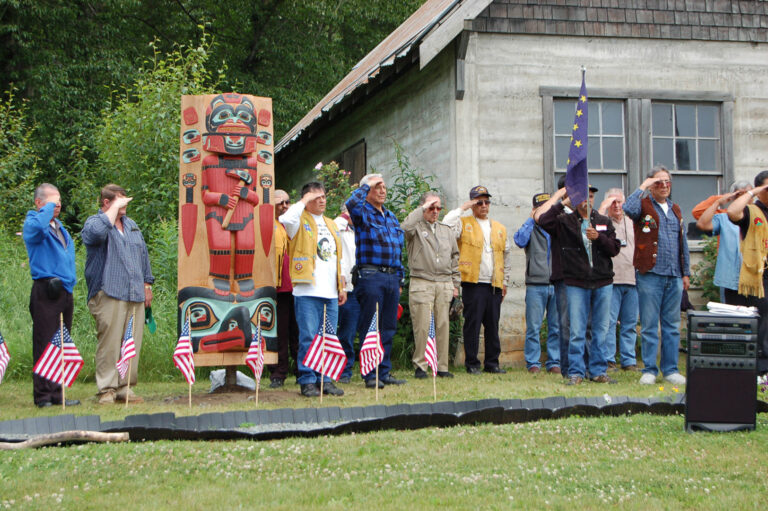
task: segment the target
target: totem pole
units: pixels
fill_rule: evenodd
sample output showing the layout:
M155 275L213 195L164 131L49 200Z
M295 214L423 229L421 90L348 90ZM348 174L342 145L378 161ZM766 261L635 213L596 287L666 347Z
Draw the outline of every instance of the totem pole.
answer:
M272 144L273 138L271 99L234 93L202 96L183 96L181 105L178 276L179 327L189 311L192 342L197 365L241 365L259 321L268 351L277 351L276 329L273 238L274 213L269 194L274 182Z

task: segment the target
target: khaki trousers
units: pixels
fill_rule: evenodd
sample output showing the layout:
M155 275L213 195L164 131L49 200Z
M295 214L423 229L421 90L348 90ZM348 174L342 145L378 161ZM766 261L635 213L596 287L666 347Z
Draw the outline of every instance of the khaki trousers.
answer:
M429 372L424 355L430 323L430 309L434 310L438 364L438 371L448 371L449 353L449 311L454 287L451 281L443 282L436 282L412 277L410 281L409 294L409 302L414 335L414 352L412 360L415 366Z
M98 343L96 353L96 382L99 395L111 389L119 392L125 392L126 380L119 377L116 365L119 358L122 339L132 314L135 314L133 329L133 333L136 355L130 362L131 366L129 375L131 387L136 386L140 353L144 327L145 311L143 302L131 302L121 301L108 296L103 291L99 291L88 303L88 307L96 322Z

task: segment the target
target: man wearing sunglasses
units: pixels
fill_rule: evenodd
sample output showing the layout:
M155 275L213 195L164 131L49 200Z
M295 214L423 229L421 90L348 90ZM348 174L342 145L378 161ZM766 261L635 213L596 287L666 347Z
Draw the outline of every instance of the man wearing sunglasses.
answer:
M664 166L658 165L649 172L647 178L634 193L629 196L624 205L624 211L633 220L635 239L634 264L637 270L636 281L639 303L643 368L640 383L650 385L655 383L659 369L667 382L677 385L686 384L686 379L678 371L678 353L680 334L680 306L683 290L687 290L689 285L689 254L684 224L679 206L670 200L672 182L670 173ZM660 369L656 363L659 347L661 347ZM661 323L661 341L657 332Z
M485 353L483 371L502 375L506 372L499 367L500 344L498 330L501 303L506 294L511 271L510 255L512 250L503 224L489 219L490 194L485 186L475 186L469 191L470 200L445 215L444 222L451 226L458 241L459 254L459 266L464 306L464 323L463 332L466 370L471 374L481 374L481 364L478 358L480 325L484 326ZM461 216L468 209L472 211L471 215Z
M449 353L449 311L452 298L458 296L460 277L458 269L459 252L456 240L451 227L437 220L442 209L440 196L434 192L427 192L419 199L420 206L410 213L401 225L404 230L410 268L409 302L414 334L414 351L412 359L415 366L415 377L419 379L426 378L428 367L425 358L426 343L433 313L438 364L437 377L452 378L448 365Z

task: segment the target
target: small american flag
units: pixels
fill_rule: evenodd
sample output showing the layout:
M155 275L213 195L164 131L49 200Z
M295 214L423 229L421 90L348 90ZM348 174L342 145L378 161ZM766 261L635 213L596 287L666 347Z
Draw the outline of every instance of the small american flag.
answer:
M434 313L431 311L430 325L425 350L425 357L427 364L432 368L433 378L437 373L437 363L436 340Z
M8 363L10 359L10 355L6 344L4 338L0 332L0 383L1 383L5 373Z
M369 328L360 350L360 366L361 374L364 376L373 371L383 360L384 352L380 339L380 335L378 331L378 326L377 315L377 311L372 318Z
M63 327L63 343L61 334L62 330L57 330L55 334L42 355L38 360L33 369L34 373L55 383L62 384L70 387L78 375L84 364L83 359L79 353L66 327Z
M134 316L132 315L130 319L121 344L120 357L116 364L116 366L121 378L125 378L129 367L129 360L135 357L136 355L133 331Z
M264 365L264 347L260 329L260 324L256 329L250 344L245 360L246 365L251 368L257 381L260 381L262 376Z
M336 335L335 328L330 322L326 315L325 320L325 339L323 343L323 329L321 328L314 338L302 363L307 367L324 375L328 376L334 380L338 380L346 364L346 355Z
M181 372L190 386L195 382L195 372L194 359L190 335L190 323L188 317L184 324L173 355L174 364Z

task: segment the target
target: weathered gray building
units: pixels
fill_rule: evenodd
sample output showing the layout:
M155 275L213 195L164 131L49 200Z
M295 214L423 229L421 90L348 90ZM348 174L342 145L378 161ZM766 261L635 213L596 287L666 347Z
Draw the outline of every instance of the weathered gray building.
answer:
M736 178L750 178L768 166L768 2L711 0L430 0L367 56L280 141L276 147L278 184L289 187L305 179L317 161L340 160L345 169L361 174L372 167L382 171L391 168L394 160L393 140L401 144L414 164L437 177L451 208L466 200L469 187L482 183L494 194L491 215L514 232L528 216L533 193L553 190L558 174L564 172L581 67L585 66L589 100L589 179L601 189L617 185L631 193L654 163L663 163L673 171L673 200L679 202L690 219L690 208L703 197L723 190ZM503 306L501 327L507 363L521 361L524 330L524 254L516 252L514 284Z

